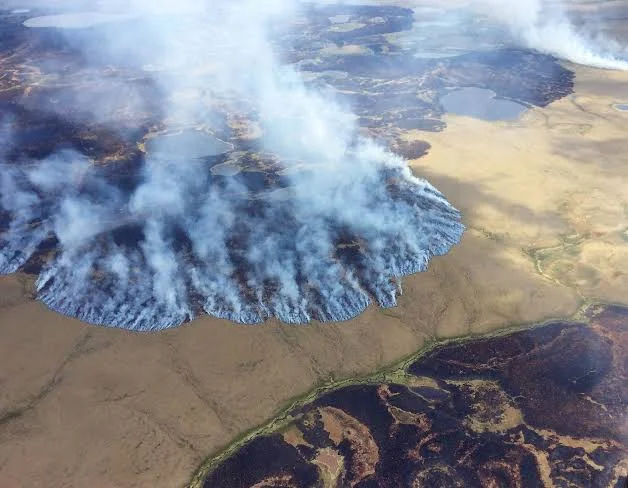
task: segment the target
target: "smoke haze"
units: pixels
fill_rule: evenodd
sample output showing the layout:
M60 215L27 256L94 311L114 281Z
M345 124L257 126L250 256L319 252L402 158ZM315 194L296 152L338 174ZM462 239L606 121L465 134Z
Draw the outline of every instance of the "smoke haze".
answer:
M60 94L62 102L37 108L80 123L85 117L129 140L141 129L145 132L142 155L132 178L122 181L114 164L97 162L76 151L63 149L46 156L15 159L9 154L14 141L15 120L4 118L0 132L0 221L7 222L0 234L0 273L11 273L24 268L36 255L46 256L37 281L37 296L52 309L95 323L146 331L174 326L205 313L243 323L257 323L274 316L288 323L351 319L373 302L384 307L394 306L400 291L399 277L426 269L431 256L444 254L460 239L463 229L459 214L431 184L412 175L405 161L361 133L354 113L324 84L306 83L297 63L291 64L286 26L300 25L307 8L298 0L203 2L192 0L133 0L109 4L86 17L38 18L30 23L40 28L50 22L67 27L67 40L82 58L81 75L89 79L109 73L101 82L106 89L94 92L67 89ZM582 64L612 69L626 69L625 48L576 28L560 4L537 1L510 3L488 0L473 4L503 23L528 47ZM40 69L64 83L65 65L49 59ZM235 144L226 137L235 120L242 135Z
M574 63L599 68L617 70L628 70L628 46L606 37L600 32L595 31L598 21L595 13L590 11L583 14L583 22L579 26L569 17L567 4L561 1L541 0L527 0L514 2L503 0L481 0L475 4L491 17L496 18L508 26L517 39L529 47Z
M186 0L154 2L134 0L123 10L134 22L108 23L103 36L80 35L80 49L95 66L110 63L142 69L159 91L164 124L149 140L140 181L130 193L106 179L104 170L77 152L59 152L45 159L16 166L5 164L2 170L2 205L12 224L4 234L0 272L16 272L38 250L54 248L37 281L38 297L53 309L90 322L143 330L179 325L203 312L244 323L256 323L274 315L287 323L348 319L362 312L372 300L386 307L394 306L399 292L398 277L425 269L431 256L445 253L462 235L459 215L436 189L411 174L406 162L359 134L354 115L327 90L306 88L297 69L279 61L270 34L270 26L294 21L299 14L299 4L291 0L222 2L218 5ZM203 156L217 156L230 149L218 138L225 114L236 110L255 121L262 133L259 150L268 152L269 163L280 167L275 186L258 185L251 173L240 172L231 178L217 178ZM104 107L119 105L119 100L75 98L74 103L107 126L115 125L116 117ZM190 147L190 131L208 140L206 148ZM132 106L141 109L148 101L131 98ZM11 121L6 122L4 133L10 135ZM134 94L131 83L125 93Z

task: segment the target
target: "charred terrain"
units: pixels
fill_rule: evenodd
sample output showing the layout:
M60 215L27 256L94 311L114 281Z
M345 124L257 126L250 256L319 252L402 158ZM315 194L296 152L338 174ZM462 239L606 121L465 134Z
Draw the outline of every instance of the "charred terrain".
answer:
M623 487L627 483L626 469L628 433L626 419L625 359L628 342L628 309L619 307L595 307L587 312L590 324L553 322L536 328L466 343L438 347L400 369L384 374L381 383L372 380L324 394L310 404L288 412L276 432L256 438L212 469L203 487L333 487L346 486L375 487L492 487L570 486Z
M355 5L308 5L285 22L269 22L268 51L247 16L222 19L154 12L161 5L198 2L0 0L0 327L0 486L13 488L186 486L231 486L594 486L618 488L626 479L625 308L628 285L628 227L627 72L596 69L563 61L514 37L508 27L460 2L392 1ZM577 26L594 14L604 33L626 42L626 8L621 2L570 2ZM84 15L103 6L123 14ZM149 11L123 13L145 3Z
M357 138L333 167L319 157L275 151L260 139L273 121L261 119L254 103L210 88L218 83L209 73L204 80L208 88L194 94L194 110L187 120L174 120L171 111L164 111L173 93L164 93L149 71L78 48L113 36L108 25L68 30L24 27L27 16L5 12L2 18L5 53L1 91L5 160L2 171L4 189L1 272L22 271L38 275L37 296L52 309L92 323L142 330L175 326L206 313L244 323L256 323L273 316L290 323L351 319L366 309L372 299L383 307L395 306L403 275L424 271L431 256L443 254L459 240L463 229L458 213L434 187L408 175L404 163L381 151L371 154L363 139ZM441 131L444 127L440 98L459 87L475 87L493 91L496 96L528 106L543 107L573 91L573 74L547 55L505 47L438 59L419 58L392 45L385 37L413 27L414 11L402 7L309 7L298 29L276 29L274 36L283 63L298 67L311 90L333 90L353 112L364 135L380 141L403 158L416 159L430 148L424 141L407 142L399 137L402 130ZM338 192L345 192L351 208L344 213L332 203ZM366 161L371 166L359 183L349 181ZM331 201L318 211L313 198ZM317 183L327 177L339 179L331 186ZM85 100L104 100L114 105L86 104ZM81 218L86 235L75 236ZM355 186L369 187L365 197ZM358 223L357 214L370 217ZM172 269L162 263L173 261Z

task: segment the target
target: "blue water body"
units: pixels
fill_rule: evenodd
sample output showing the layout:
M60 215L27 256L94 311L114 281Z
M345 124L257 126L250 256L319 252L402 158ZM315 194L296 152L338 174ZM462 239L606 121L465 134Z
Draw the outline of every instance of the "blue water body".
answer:
M223 141L209 134L194 130L186 130L179 133L165 135L161 135L147 141L146 146L148 153L161 157L181 159L195 159L223 154L232 150L233 146L229 143Z
M74 12L68 13L35 17L29 19L24 22L24 27L35 28L48 28L71 29L82 29L109 23L129 20L133 16L125 14L111 14L95 12Z
M514 101L495 98L495 93L490 90L471 87L466 87L452 92L442 97L440 101L446 112L459 115L467 116L479 119L492 121L517 119L522 113L526 111L527 107Z

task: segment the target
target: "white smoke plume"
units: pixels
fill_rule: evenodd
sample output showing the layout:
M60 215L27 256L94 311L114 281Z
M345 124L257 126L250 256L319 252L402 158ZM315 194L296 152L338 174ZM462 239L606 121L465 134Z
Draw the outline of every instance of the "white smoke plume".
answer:
M583 23L579 26L569 17L568 4L560 0L523 0L519 1L499 0L480 0L472 2L490 16L506 24L515 36L528 47L574 63L599 68L617 70L628 70L628 46L609 38L594 30L597 24L595 11L583 13Z
M425 269L431 256L446 253L463 232L458 213L432 185L413 176L405 161L360 135L353 115L326 90L307 88L298 70L279 60L269 26L292 22L301 14L298 0L201 2L194 0L133 0L123 2L123 13L135 21L109 25L106 39L81 39L87 58L107 59L126 66L142 67L162 93L165 126L149 147L140 184L128 194L106 180L82 154L64 152L18 170L8 163L0 170L4 211L11 215L11 227L2 235L1 272L17 271L46 239L54 238L59 246L38 278L38 296L52 308L90 322L142 330L172 327L195 317L202 310L213 315L245 323L256 323L274 315L287 323L348 319L362 312L373 300L386 307L396 305L399 277ZM244 104L249 115L255 115L262 130L261 149L273 153L281 166L284 187L253 192L241 178L224 178L217 183L193 146L170 136L200 125L214 135L222 121L207 107ZM82 99L85 111L99 117L105 102ZM139 235L118 239L129 227L142 229ZM116 13L116 5L108 3L104 13ZM338 247L354 250L343 256ZM111 113L102 122L112 126Z

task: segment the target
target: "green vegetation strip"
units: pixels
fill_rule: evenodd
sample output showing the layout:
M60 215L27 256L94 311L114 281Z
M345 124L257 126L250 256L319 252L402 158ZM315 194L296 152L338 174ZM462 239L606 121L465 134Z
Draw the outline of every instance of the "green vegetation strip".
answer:
M514 324L486 334L473 334L445 340L432 340L426 343L421 349L399 361L386 366L375 372L364 376L352 377L340 380L336 380L332 377L305 394L292 399L268 422L243 433L225 448L210 456L203 462L188 485L188 488L202 488L204 482L208 475L219 465L248 443L258 437L273 434L288 426L295 418L290 414L295 410L306 406L325 394L348 386L380 384L407 384L409 379L415 377L407 373L408 367L420 358L425 356L437 348L450 346L475 340L485 340L509 335L518 332L537 328L558 322L588 323L587 310L595 310L607 304L589 302L585 302L582 306L573 316L566 318L552 318L544 321L525 324Z

